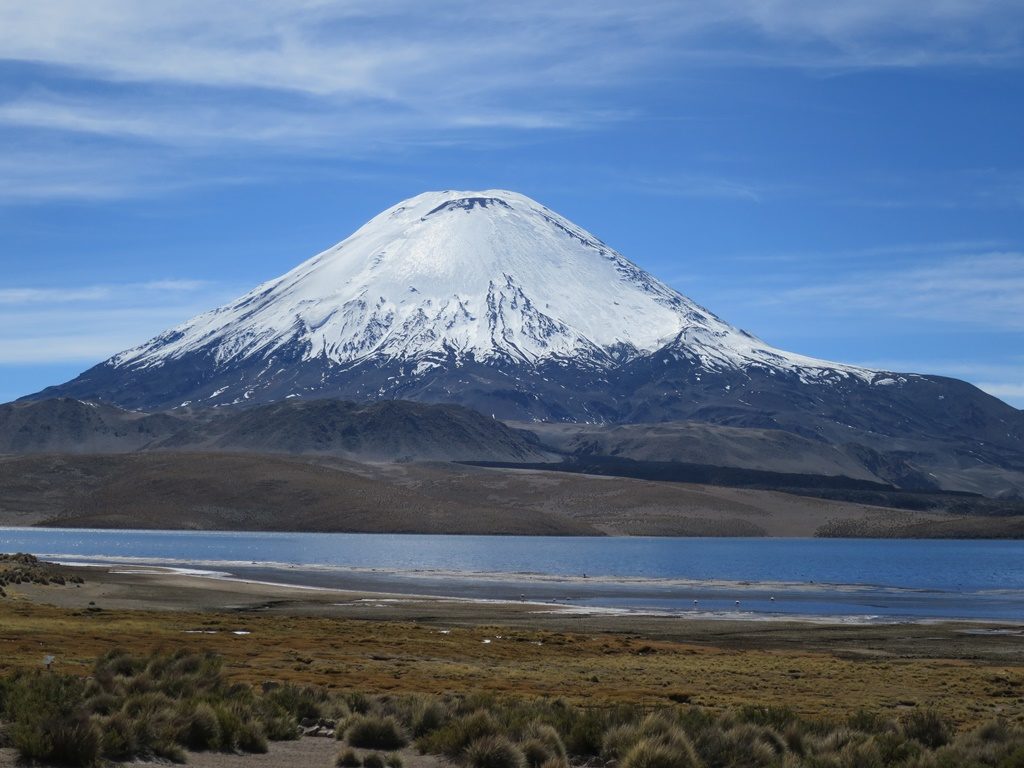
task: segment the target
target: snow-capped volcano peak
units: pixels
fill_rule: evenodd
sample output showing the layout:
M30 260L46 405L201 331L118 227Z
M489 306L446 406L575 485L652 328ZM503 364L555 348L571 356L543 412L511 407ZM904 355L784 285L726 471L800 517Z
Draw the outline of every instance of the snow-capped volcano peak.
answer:
M752 365L798 369L802 376L839 375L869 378L872 372L796 356L774 349L723 321L651 276L588 232L524 195L503 190L426 192L380 213L348 238L226 306L204 314L108 361L115 368L146 369L199 352L211 357L217 366L284 355L291 361L318 361L345 369L363 362L416 361L420 369L448 363L496 361L532 365L549 360L569 360L601 368L665 348L712 368L741 368Z

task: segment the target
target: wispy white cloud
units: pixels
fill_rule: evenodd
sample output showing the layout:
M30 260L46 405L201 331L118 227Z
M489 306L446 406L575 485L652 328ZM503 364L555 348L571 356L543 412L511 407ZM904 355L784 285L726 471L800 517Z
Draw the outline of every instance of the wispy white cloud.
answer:
M782 189L779 185L775 185L707 174L676 174L671 176L647 177L634 177L621 180L615 183L616 188L628 190L639 193L670 197L733 200L759 203L767 196L781 193Z
M209 285L206 281L192 280L161 280L137 283L109 284L77 287L17 288L0 288L0 305L54 304L104 302L127 297L137 300L144 294L148 297L164 294L177 294L196 291Z
M839 275L827 282L808 282L792 287L775 288L750 298L765 306L799 306L802 311L852 315L869 312L892 318L907 317L938 321L963 326L978 326L1008 330L1024 330L1024 252L995 252L984 254L940 258L924 265L873 268L870 272L856 272Z
M288 3L255 0L242 4L179 0L155 7L130 0L36 0L31 3L0 3L0 59L47 66L88 81L121 85L113 92L82 88L77 99L58 94L23 94L0 109L0 123L187 142L227 140L237 137L305 139L329 126L348 135L365 121L367 137L390 115L415 120L421 128L502 127L528 130L572 128L609 119L606 111L564 108L567 98L579 105L580 93L660 76L666 64L829 67L988 65L1021 60L1024 11L1011 0L974 1L870 0L854 4L821 3L810 0L736 0L712 4L697 0L639 0L626 4L595 4L586 0L564 0L555 7L540 0L523 0L513 6L454 0L426 5L408 0L300 0ZM246 118L240 120L233 95L246 101ZM256 93L292 96L255 98Z
M122 350L138 344L166 329L226 301L240 291L228 286L192 279L168 279L147 282L74 286L6 288L0 290L0 365L17 365L71 363L93 364Z
M880 260L890 269L906 262L918 263L922 257L941 260L960 256L1009 250L1007 241L992 239L960 240L898 243L863 247L837 249L826 252L807 250L768 252L744 252L722 256L723 260L741 263L762 263L792 264L799 267L816 262L824 262L830 264L873 263Z
M501 6L454 0L426 5L409 0L345 1L301 0L289 3L255 0L242 4L179 0L154 7L127 0L36 0L32 3L7 3L0 7L0 24L7 32L0 43L3 58L56 64L114 80L142 82L181 82L221 87L279 88L314 94L342 94L385 99L414 99L413 87L428 84L431 95L488 91L496 87L536 87L606 81L670 53L709 58L808 64L927 66L955 61L989 63L1020 56L1024 13L1014 0L940 0L867 0L854 4L819 3L812 0L738 0L711 4L697 0L639 0L626 4L597 4L584 0L565 0L557 4L532 0Z
M870 368L944 375L966 380L1018 407L1024 407L1024 398L1016 391L1024 379L1024 253L1014 250L985 250L994 243L986 241L907 243L841 250L834 253L771 254L763 263L743 255L731 258L747 277L739 284L727 270L714 284L702 279L698 298L730 320L739 322L770 342L798 352L821 355ZM899 357L880 357L883 349Z
M869 0L850 5L806 0L727 0L638 0L628 3L528 0L502 5L456 0L425 4L408 0L251 0L243 4L172 0L156 6L128 0L34 0L30 3L0 2L0 63L15 67L17 82L0 94L0 130L36 142L37 164L10 140L0 152L0 200L109 199L222 180L184 171L180 153L211 156L251 145L294 155L356 158L410 146L490 145L541 132L591 130L642 116L627 96L632 86L664 81L666 72L718 66L795 67L832 71L868 67L998 66L1023 60L1024 8L1012 0L965 1ZM642 182L666 195L761 201L766 193L763 184L714 174ZM110 143L69 159L66 144L47 142L52 136ZM1020 185L1005 192L1020 198Z

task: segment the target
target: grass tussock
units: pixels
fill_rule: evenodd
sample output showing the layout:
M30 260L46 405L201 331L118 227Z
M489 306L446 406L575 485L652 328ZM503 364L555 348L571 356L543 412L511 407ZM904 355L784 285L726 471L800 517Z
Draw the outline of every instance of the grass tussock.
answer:
M490 735L476 740L467 747L465 754L465 762L472 768L525 768L526 762L522 751L510 740L504 736Z
M361 748L391 751L400 749L408 744L409 740L404 728L397 718L391 715L356 714L350 718L345 729L345 737L351 746Z
M438 756L460 768L563 768L596 763L615 768L1024 768L1024 728L1019 721L995 720L970 730L958 731L955 723L933 708L914 709L901 717L866 711L835 718L806 718L782 707L745 707L721 713L683 703L654 710L626 705L591 707L574 705L560 699L534 699L478 694L461 696L385 695L269 682L258 687L228 683L216 655L189 653L135 655L112 651L99 659L86 679L42 670L12 673L0 679L0 736L27 762L80 766L136 760L184 762L188 751L265 752L271 740L296 738L302 730L321 733L334 728L347 743L335 758L340 768L403 768L397 751L412 742L421 754Z
M229 685L222 672L220 659L214 655L183 652L140 656L114 651L96 661L91 677L85 679L43 670L13 673L0 682L0 717L10 734L10 742L23 760L70 766L93 766L105 761L156 759L184 762L187 750L259 753L268 751L268 740L298 737L298 713L307 711L309 695L261 695L248 686Z
M337 768L358 768L362 763L358 754L352 748L347 748L340 751L336 757L335 764Z

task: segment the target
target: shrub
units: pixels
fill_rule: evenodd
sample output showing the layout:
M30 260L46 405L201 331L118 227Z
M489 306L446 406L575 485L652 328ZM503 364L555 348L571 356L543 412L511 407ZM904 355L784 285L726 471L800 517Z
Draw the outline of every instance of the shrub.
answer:
M161 692L151 692L143 694L133 694L124 699L121 709L126 715L134 718L142 715L168 711L174 708L174 702Z
M401 725L394 716L355 715L350 719L346 733L346 737L349 744L355 747L371 749L393 750L402 748L408 744L408 739Z
M638 724L632 723L615 726L607 731L601 743L600 756L606 760L621 760L641 739L643 735Z
M357 714L367 714L371 711L372 703L369 697L360 692L353 692L346 695L345 703L350 711Z
M1007 754L999 763L999 768L1019 768L1020 766L1024 766L1024 746L1020 746Z
M83 715L79 714L34 721L20 720L12 730L12 741L20 756L25 762L38 762L71 766L91 766L97 763L100 757L101 737L96 724Z
M766 755L770 753L769 762L775 755L784 753L787 749L785 740L771 727L760 727L750 723L732 727L726 733L727 737L742 751L752 754L759 753Z
M419 740L417 746L421 753L442 754L453 760L459 758L470 744L485 737L497 735L502 731L493 715L485 710L478 710L450 721L443 727L430 733Z
M804 756L807 752L807 747L806 742L802 728L796 724L792 724L786 728L783 736L787 750L798 756Z
M898 729L897 724L879 713L861 709L848 718L847 724L851 729L870 734L877 734Z
M261 718L263 729L266 736L270 741L287 741L299 739L301 734L295 721L284 712L272 712L268 714L266 712Z
M145 710L130 718L122 711L128 720L139 754L151 754L175 760L175 756L184 754L179 743L179 736L184 724L182 716L169 706L158 710Z
M85 692L85 683L79 678L40 671L16 676L6 687L4 698L4 712L8 719L16 722L29 715L35 720L67 716L79 709L83 701Z
M704 730L697 737L697 749L709 765L754 767L775 765L787 749L786 741L773 730L748 723L736 725L726 730L723 722ZM836 750L829 749L824 751L832 752Z
M187 761L186 753L180 745L171 741L158 742L152 746L152 751L154 755L174 763L182 764Z
M183 716L183 722L178 741L184 746L193 751L205 751L218 749L221 744L221 733L220 724L215 710L209 704L200 703Z
M223 751L234 751L238 746L240 733L243 727L243 721L237 710L233 707L222 702L213 707L216 717L220 734L219 748Z
M473 768L525 768L525 760L521 751L505 737L492 735L475 740L465 750L466 763Z
M865 735L859 732L843 726L834 729L814 739L813 747L813 751L817 753L837 753L843 750L847 745L864 741Z
M418 699L410 708L409 715L409 724L414 738L419 738L442 727L449 717L448 711L439 701Z
M83 708L85 684L81 679L41 671L16 677L5 687L4 714L11 720L10 741L24 761L36 761L79 766L91 765L99 759L100 733Z
M87 699L84 705L87 710L95 714L105 715L109 715L119 708L123 699L113 693L99 692Z
M53 723L50 729L51 749L48 755L42 758L43 762L53 763L70 766L91 766L97 763L100 757L101 735L95 723L83 715L63 719Z
M918 741L925 746L934 749L943 746L951 740L951 727L934 709L914 710L902 720L903 731L907 737Z
M908 740L899 733L894 731L889 731L875 736L874 740L880 754L883 765L898 765L907 764L914 758L918 757L922 751L922 747L919 742Z
M605 759L623 760L628 753L644 738L664 744L679 742L684 750L689 744L689 739L680 728L663 714L652 714L639 723L627 723L613 727L608 730L602 743L601 756Z
M242 752L263 754L268 752L268 747L267 738L260 723L253 721L242 723L237 733L237 747Z
M102 735L101 740L101 751L104 756L111 759L124 761L133 758L141 751L137 730L134 723L123 713L119 712L100 720L99 727Z
M701 764L692 747L688 741L665 741L657 738L645 737L632 748L620 763L621 768L698 768Z
M607 719L601 714L593 710L586 710L573 719L567 733L565 744L567 751L574 756L587 757L597 756L601 753L604 738L608 725Z
M876 740L872 736L862 741L850 744L840 753L840 757L844 764L857 768L884 768L885 763Z
M555 758L546 744L541 740L534 738L530 738L520 743L520 748L524 756L527 765L531 768L539 768L550 760Z
M747 723L755 725L771 727L778 730L783 729L798 719L796 713L788 707L776 706L749 705L741 708L736 715L736 719L741 723Z
M362 763L363 768L385 768L385 763L383 758L379 753L373 752L364 756Z
M335 765L339 768L357 768L362 764L354 749L348 748L339 752L335 761Z
M97 678L106 677L130 677L145 669L145 663L141 658L136 657L121 649L115 649L108 652L98 659L94 666L94 674Z
M392 753L386 756L385 761L387 768L403 768L404 763L401 756L396 753Z
M552 726L548 724L535 722L527 728L526 735L529 739L537 741L544 745L550 754L550 757L558 759L562 763L567 762L567 752L562 740L557 730Z
M324 706L327 701L327 695L323 690L309 686L302 687L290 684L285 684L270 689L265 695L266 701L276 706L298 721L305 719L318 719L324 716Z

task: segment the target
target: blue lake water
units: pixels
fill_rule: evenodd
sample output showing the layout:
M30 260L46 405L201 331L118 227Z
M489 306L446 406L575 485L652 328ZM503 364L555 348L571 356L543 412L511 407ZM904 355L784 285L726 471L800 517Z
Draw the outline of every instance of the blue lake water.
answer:
M63 560L110 560L207 569L254 580L394 592L483 598L537 600L581 607L762 618L817 616L863 620L909 620L956 618L1024 622L1024 541L961 541L804 539L608 538L136 531L0 528L0 551L21 551Z

